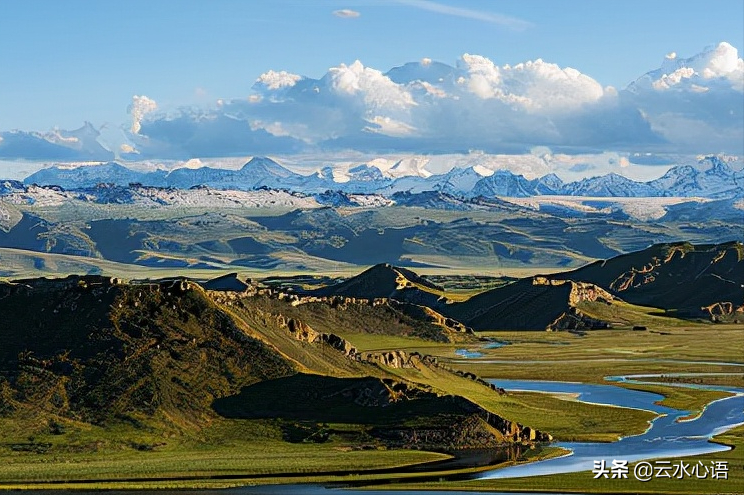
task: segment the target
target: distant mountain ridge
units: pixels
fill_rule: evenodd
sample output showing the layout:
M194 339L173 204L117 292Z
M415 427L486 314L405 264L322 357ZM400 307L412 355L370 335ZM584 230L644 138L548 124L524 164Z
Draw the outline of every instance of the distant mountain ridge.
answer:
M455 168L443 174L430 174L418 163L399 162L385 172L375 165L362 164L349 169L341 178L332 167L326 167L310 175L302 175L289 170L270 158L254 157L238 170L205 167L197 168L179 168L168 172L163 170L139 172L114 162L73 168L56 166L41 170L27 177L23 183L75 189L90 187L103 183L124 186L135 183L148 186L186 189L198 186L232 190L251 190L260 188L283 189L309 194L336 191L365 194L376 193L389 197L397 193L436 191L464 198L525 197L547 195L601 197L663 197L670 196L724 199L744 197L744 173L735 171L720 157L711 155L701 159L698 166L680 165L673 167L662 177L648 182L638 182L615 173L564 184L554 173L530 180L506 170L498 170L489 174L478 165L465 168Z

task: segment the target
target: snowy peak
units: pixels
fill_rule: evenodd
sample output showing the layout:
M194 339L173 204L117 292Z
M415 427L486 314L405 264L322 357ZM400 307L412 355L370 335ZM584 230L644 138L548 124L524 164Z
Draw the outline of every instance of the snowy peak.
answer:
M383 182L387 180L380 169L374 166L363 164L349 169L348 172L349 181L370 182L378 181Z
M563 181L555 174L551 173L532 181L532 185L536 194L545 195L549 195L560 194L564 186Z
M733 169L720 157L715 155L709 155L711 156L706 156L699 159L698 163L702 165L709 165L705 173L708 175L715 175L721 177L721 178L732 177L734 173Z
M513 197L528 197L534 195L535 193L532 183L521 175L516 175L504 170L498 170L492 175L482 179L476 183L472 191L472 196L494 197L498 196Z
M420 156L414 156L412 157L404 158L393 165L392 167L385 171L385 174L391 177L395 178L407 176L414 176L426 178L434 175L425 168L429 162L428 158Z
M611 197L656 197L660 196L699 197L722 199L744 197L744 174L739 165L732 166L739 158L723 155L700 156L697 162L672 167L660 178L647 182L638 182L616 173L565 183L554 173L533 179L501 169L495 171L479 164L452 168L445 173L433 175L426 167L430 164L429 157L413 156L397 160L380 158L358 165L327 166L306 175L296 173L267 157L254 157L239 169L202 167L194 168L188 166L167 171L159 169L146 171L133 170L114 162L80 165L55 166L40 170L24 179L25 184L38 184L44 186L59 186L68 190L110 184L125 187L134 182L148 186L188 189L197 185L216 189L245 191L259 188L282 189L308 194L336 191L353 194L381 194L389 197L399 192L417 193L438 192L458 198L488 197L522 197L544 195ZM16 188L17 184L5 181L4 189Z
M493 176L493 171L479 165L465 168L454 168L442 176L442 180L438 180L438 186L434 189L456 195L470 192L475 187L476 183L485 177Z
M709 156L701 157L695 165L685 165L674 167L660 178L650 182L649 185L661 191L663 195L687 197L697 196L715 198L744 197L744 176L734 171L722 157L711 155Z
M276 162L266 157L254 157L243 166L240 170L241 174L255 174L259 176L268 176L280 178L286 178L297 175L293 172L283 167Z
M611 173L604 176L585 179L567 185L564 189L569 195L582 196L605 197L640 197L657 196L658 192L655 188L647 184L634 181L615 173Z
M55 166L41 170L31 175L23 181L27 184L56 185L68 189L83 187L94 187L100 183L123 185L143 181L147 175L129 169L115 162L110 162L102 164L80 166L75 168Z

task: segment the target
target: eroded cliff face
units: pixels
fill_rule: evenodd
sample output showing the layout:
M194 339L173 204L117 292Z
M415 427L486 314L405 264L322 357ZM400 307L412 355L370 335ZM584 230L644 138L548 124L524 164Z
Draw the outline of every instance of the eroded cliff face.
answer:
M569 280L551 279L544 277L538 276L533 278L533 285L563 286L570 283L571 290L569 294L569 298L568 303L575 306L582 302L607 302L614 301L616 298L607 291L596 285L591 283L579 282Z
M446 317L429 307L391 298L368 298L350 297L334 295L330 296L300 295L270 288L262 289L251 286L242 292L220 291L207 291L211 298L222 305L243 307L252 306L250 299L254 297L265 298L272 301L285 303L294 308L307 306L311 308L316 305L321 304L339 312L348 311L354 312L362 307L371 308L377 308L381 311L390 310L411 320L428 325L428 329L417 337L444 342L457 342L473 338L473 330L454 319ZM284 313L289 313L285 310L280 311Z
M335 334L318 332L305 323L297 319L292 318L286 319L280 315L278 318L280 325L285 328L298 340L310 343L320 342L326 344L352 359L356 359L358 354L356 348L349 342L343 338Z
M719 302L711 305L702 307L701 310L708 315L713 322L727 322L740 323L744 321L744 304L738 305L731 302Z
M560 331L564 330L571 331L578 331L604 329L612 327L609 322L588 316L579 309L573 307L563 313L545 329L549 331Z
M552 279L538 276L533 278L533 285L558 286L571 286L568 294L567 309L561 313L545 328L549 331L560 331L564 330L575 331L610 328L610 323L590 316L579 310L577 306L585 302L595 302L610 303L616 300L614 296L602 288L590 283L568 280Z

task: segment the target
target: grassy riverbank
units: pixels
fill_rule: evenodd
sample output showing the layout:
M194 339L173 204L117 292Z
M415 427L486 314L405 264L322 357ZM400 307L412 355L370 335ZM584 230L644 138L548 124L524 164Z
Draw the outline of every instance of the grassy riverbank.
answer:
M0 466L0 488L130 488L213 488L258 483L317 482L404 479L418 474L382 473L364 474L364 470L402 470L409 465L445 459L443 454L406 450L351 449L339 434L322 444L284 442L281 429L271 421L219 419L196 433L164 435L142 428L134 439L129 426L105 429L69 420L64 421L65 435L56 434L30 411L23 422L0 419L2 462ZM602 383L605 375L694 372L733 373L716 379L717 384L740 385L744 365L714 364L741 360L743 326L715 326L717 337L727 342L714 357L702 343L711 338L712 325L701 325L661 332L604 331L592 332L583 337L566 333L514 332L489 333L484 336L511 343L499 349L481 349L478 343L469 346L484 353L483 359L460 360L453 353L460 345L431 343L408 337L343 334L361 350L404 349L438 356L444 367L389 369L390 375L428 385L442 392L460 395L499 415L548 432L563 441L610 441L644 431L653 413L594 405L545 394L518 392L499 395L477 382L448 372L445 367L473 372L483 377L555 380ZM653 488L653 493L707 493L735 485L724 480L689 483L672 480L639 484L627 479L618 486L596 481L587 472L516 480L438 483L431 481L416 486L441 489L538 490L580 490L601 493L612 491L632 493ZM709 402L728 395L724 392L692 391L661 383L650 385L620 384L627 387L665 394L664 404L696 413ZM736 451L697 457L693 460L729 460L730 478L741 480L744 433L741 428L722 436L717 440L738 447ZM479 469L428 472L427 476L444 477ZM559 453L556 449L545 449L529 460ZM320 474L334 471L351 473L341 476ZM407 489L415 486L407 484L399 486Z
M585 472L522 478L452 482L412 483L394 486L388 485L377 487L386 489L425 490L501 491L530 492L573 492L606 494L610 493L647 494L706 494L741 495L744 484L744 458L741 453L744 448L744 427L738 427L714 438L716 442L733 447L733 450L699 456L672 459L673 463L681 460L691 465L700 462L709 467L712 461L726 461L728 465L728 479L698 479L694 477L687 477L683 479L667 478L654 478L647 482L641 482L634 478L632 472L634 464L631 465L629 479L594 479L590 465Z
M211 456L203 452L195 452L193 457L187 453L183 459L173 459L161 458L155 465L148 463L150 468L157 467L169 469L158 471L160 479L151 470L150 479L126 479L117 471L115 476L104 477L104 471L111 473L111 468L125 468L130 462L115 458L108 462L109 466L96 472L84 472L98 477L71 478L56 480L50 479L21 482L0 482L0 490L32 489L99 490L217 489L262 484L311 483L348 484L352 485L412 481L419 479L423 482L439 479L466 476L493 469L491 465L464 468L436 470L433 466L430 471L387 473L363 472L368 469L404 468L414 463L441 461L450 456L414 451L402 456L399 451L377 455L377 464L367 456L361 464L354 465L360 458L346 457L343 462L334 462L334 458L321 452L316 463L328 462L327 467L346 468L347 474L315 474L307 469L319 466L306 466L288 476L289 472L277 473L275 467L292 455L300 456L298 460L307 459L300 451L285 452L279 457L270 449L263 452L265 460L249 465L258 458L246 453L242 461L242 470L233 472L237 465L234 459L228 461L229 469L206 473L188 470L194 462L209 463L219 459L226 460L224 456ZM558 447L546 447L527 452L520 460L507 463L503 465L543 460L563 455L567 452ZM107 461L102 461L99 467L103 468ZM401 464L394 466L395 458Z

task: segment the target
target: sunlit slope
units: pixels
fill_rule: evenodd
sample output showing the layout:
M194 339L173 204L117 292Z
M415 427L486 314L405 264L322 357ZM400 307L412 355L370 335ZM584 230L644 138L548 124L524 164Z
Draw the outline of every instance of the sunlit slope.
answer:
M99 427L109 445L128 449L133 439L162 434L164 438L200 438L203 430L228 418L280 421L273 426L284 435L271 441L302 441L296 435L315 436L314 426L296 431L290 422L300 419L322 424L339 421L354 423L344 441L354 446L368 435L378 445L425 448L460 446L546 439L546 435L505 419L467 399L451 396L449 390L395 376L391 371L400 362L356 350L352 342L324 329L317 330L290 311L298 308L285 300L227 292L207 292L195 283L181 279L131 285L115 279L87 276L53 280L31 279L0 285L0 312L5 318L0 334L0 414L5 425L18 432L29 413L60 435L53 444L68 447L78 437L66 436L66 425ZM401 332L414 332L419 323L441 333L439 326L407 317L388 306L367 305L366 321L381 328L396 321ZM334 319L334 313L348 315L345 309L328 307L327 322L330 326L349 325L349 319ZM418 440L412 426L437 430L436 436ZM292 403L304 403L302 418L298 417ZM51 449L33 442L29 448ZM154 444L180 443L179 439Z

